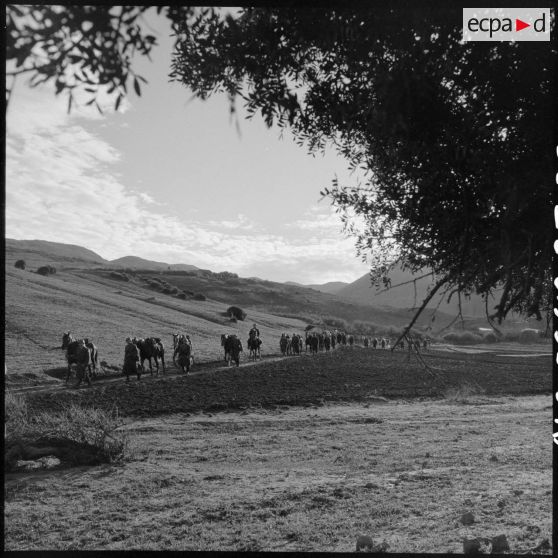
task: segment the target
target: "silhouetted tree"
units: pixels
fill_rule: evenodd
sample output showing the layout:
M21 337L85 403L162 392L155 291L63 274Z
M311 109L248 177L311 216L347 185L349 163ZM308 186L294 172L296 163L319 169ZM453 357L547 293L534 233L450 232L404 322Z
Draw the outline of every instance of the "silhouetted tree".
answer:
M26 266L26 264L24 260L20 259L15 262L14 266L19 269L25 270Z
M355 235L359 252L371 256L374 280L386 279L392 266L398 264L414 273L425 268L433 270L432 288L408 328L436 293L449 297L477 293L487 297L499 288L499 303L486 314L500 321L512 310L541 318L542 311L550 312L553 229L544 217L552 211L552 60L557 48L551 43L462 43L462 9L429 2L406 9L382 5L298 7L241 8L234 15L214 8L158 8L172 23L175 45L170 78L191 88L201 100L219 91L228 95L233 114L237 98L242 100L250 118L259 112L267 124L290 129L297 143L313 153L332 145L366 178L356 186L333 184L323 190L342 215L347 230ZM54 78L56 92L68 91L70 110L74 87L91 90L91 104L102 85L117 93L116 107L131 80L138 95L140 78L131 69L130 54L135 50L147 57L156 39L143 33L143 7L9 7L7 27L7 61L17 67L6 75L30 74L32 86ZM360 229L346 216L351 212L362 220ZM32 16L32 28L25 23Z

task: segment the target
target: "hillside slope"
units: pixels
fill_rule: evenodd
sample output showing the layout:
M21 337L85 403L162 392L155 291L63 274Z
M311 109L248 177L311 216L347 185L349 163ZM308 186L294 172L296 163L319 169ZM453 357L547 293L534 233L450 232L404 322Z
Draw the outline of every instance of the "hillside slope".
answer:
M416 297L415 293L415 286L411 283L396 287L399 283L405 283L413 280L413 274L396 268L390 275L392 288L386 291L382 288L378 289L371 284L370 276L367 274L336 292L338 296L375 306L390 306L396 308L410 308L421 305L431 284L431 276L416 280ZM485 303L480 296L474 295L469 299L462 298L462 308L464 316L477 317L485 317ZM456 315L458 311L458 296L454 295L449 304L444 299L438 309L444 313ZM441 297L436 295L429 304L427 308L435 308ZM424 273L418 273L414 277L420 277ZM489 310L491 305L489 301ZM493 299L494 304L497 302Z
M76 245L45 241L43 240L27 240L5 239L5 256L7 265L12 266L18 259L23 259L28 267L36 268L46 264L71 266L77 264L88 267L103 265L109 262L93 251Z
M60 348L63 331L69 330L76 336L89 338L99 347L99 361L105 361L112 366L122 366L125 339L129 336L150 336L161 337L167 348L167 361L172 361L172 334L177 331L190 334L193 340L195 357L200 360L219 360L223 357L219 338L222 333L237 333L245 343L252 322L231 323L223 314L226 309L224 304L214 301L181 300L160 294L155 295L136 283L113 280L84 270L62 272L46 277L8 267L6 271L5 350L8 373L28 373L40 376L61 370L65 365L64 353ZM275 316L255 309L248 309L250 320L257 321L264 341L264 353L277 352L281 331L302 331L305 324L299 320Z
M172 264L144 259L136 256L126 256L110 261L105 259L93 251L83 247L75 245L41 240L27 240L5 239L6 264L12 267L16 260L23 259L26 263L27 267L35 269L43 265L52 265L63 268L89 268L103 266L117 269L124 268L147 269L155 271L173 270L182 271L187 271L199 269L195 265L187 264Z

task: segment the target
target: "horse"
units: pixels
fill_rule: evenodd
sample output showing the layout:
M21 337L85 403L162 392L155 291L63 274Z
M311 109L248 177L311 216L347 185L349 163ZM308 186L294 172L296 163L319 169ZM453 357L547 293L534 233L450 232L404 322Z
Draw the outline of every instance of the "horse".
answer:
M251 333L247 343L250 352L248 357L256 361L257 358L261 358L260 348L262 343L261 339L259 339L255 333Z
M61 349L67 349L68 345L75 340L70 331L63 333Z
M134 338L133 342L139 348L140 354L140 361L142 369L144 369L144 364L145 360L149 360L150 374L153 375L152 362L152 358L155 362L156 368L156 374L159 375L159 359L161 360L163 372L165 372L164 350L164 346L160 338L149 337L151 338L139 339Z

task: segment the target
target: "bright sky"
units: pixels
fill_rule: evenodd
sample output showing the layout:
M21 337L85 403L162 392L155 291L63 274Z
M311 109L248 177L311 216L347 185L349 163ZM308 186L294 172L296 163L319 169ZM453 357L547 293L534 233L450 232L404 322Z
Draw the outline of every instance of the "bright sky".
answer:
M267 129L260 116L251 121L240 118L240 134L230 118L227 98L218 96L204 102L191 99L193 93L181 85L168 83L171 43L163 20L149 19L161 43L152 54L152 62L137 58L136 70L149 81L139 98L133 93L115 114L108 102L104 117L89 106L66 115L67 98L55 97L50 87L31 89L19 77L7 113L6 170L6 236L18 239L39 239L82 245L109 259L130 255L171 263L186 263L217 271L230 271L246 277L257 276L268 280L313 283L355 280L369 270L355 254L354 241L342 235L340 220L326 200L320 201L320 192L336 175L342 183L355 183L357 178L348 174L346 162L332 152L314 158L295 144L287 133L281 141L278 129Z

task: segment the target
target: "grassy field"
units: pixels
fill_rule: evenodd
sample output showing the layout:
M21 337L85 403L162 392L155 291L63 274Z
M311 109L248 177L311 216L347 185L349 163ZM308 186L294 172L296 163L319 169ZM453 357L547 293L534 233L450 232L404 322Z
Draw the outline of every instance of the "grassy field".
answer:
M369 535L392 552L461 552L463 538L488 538L505 533L513 553L527 552L551 536L551 447L547 432L551 419L551 359L549 347L507 344L467 347L440 345L423 354L428 370L405 353L347 347L314 356L278 358L281 332L303 332L305 320L272 314L286 299L266 299L266 284L257 285L251 298L232 297L230 288L204 301L182 300L149 290L140 280L115 281L105 272L75 267L47 277L6 267L6 387L23 394L30 410L49 412L73 403L85 409L117 410L129 448L126 459L118 464L72 467L7 474L5 486L5 548L9 550L222 550L353 551L358 535ZM197 363L188 377L178 373L167 350L168 373L126 383L119 373L126 336L159 336L169 349L175 331L191 334ZM105 373L89 387L77 390L63 384L65 357L60 347L62 332L69 330L79 337L90 337L97 345ZM223 367L220 333L236 333L245 341L252 322L257 322L264 340L264 361L248 364L244 353L242 367ZM223 312L234 303L248 311L247 322L232 323ZM465 511L473 512L476 522L466 527L458 520ZM262 299L254 307L246 305L256 294ZM380 321L372 309L369 320ZM290 312L300 309L294 299Z
M132 456L126 463L29 474L9 474L5 484L5 548L9 550L129 550L134 549L179 550L354 551L356 538L363 533L389 545L388 552L462 552L462 538L506 536L513 554L526 551L551 536L551 448L547 433L551 418L551 396L514 397L470 397L458 403L450 400L384 403L380 398L366 402L290 408L248 410L242 413L176 414L128 422L122 429L130 438ZM459 520L464 511L472 511L476 523L465 527Z
M193 340L196 359L214 361L221 358L220 333L236 333L245 341L252 323L257 322L264 341L263 353L278 352L281 331L303 331L305 323L296 319L281 317L251 309L246 322L233 323L223 315L229 305L214 301L181 300L152 292L136 284L110 280L82 270L46 277L8 267L6 271L6 314L5 349L8 374L21 376L17 380L46 381L65 367L65 356L60 347L63 332L69 330L78 337L89 337L98 347L100 360L111 366L122 366L125 339L129 336L160 336L167 347L168 361L172 356L172 334L177 331L190 334Z

